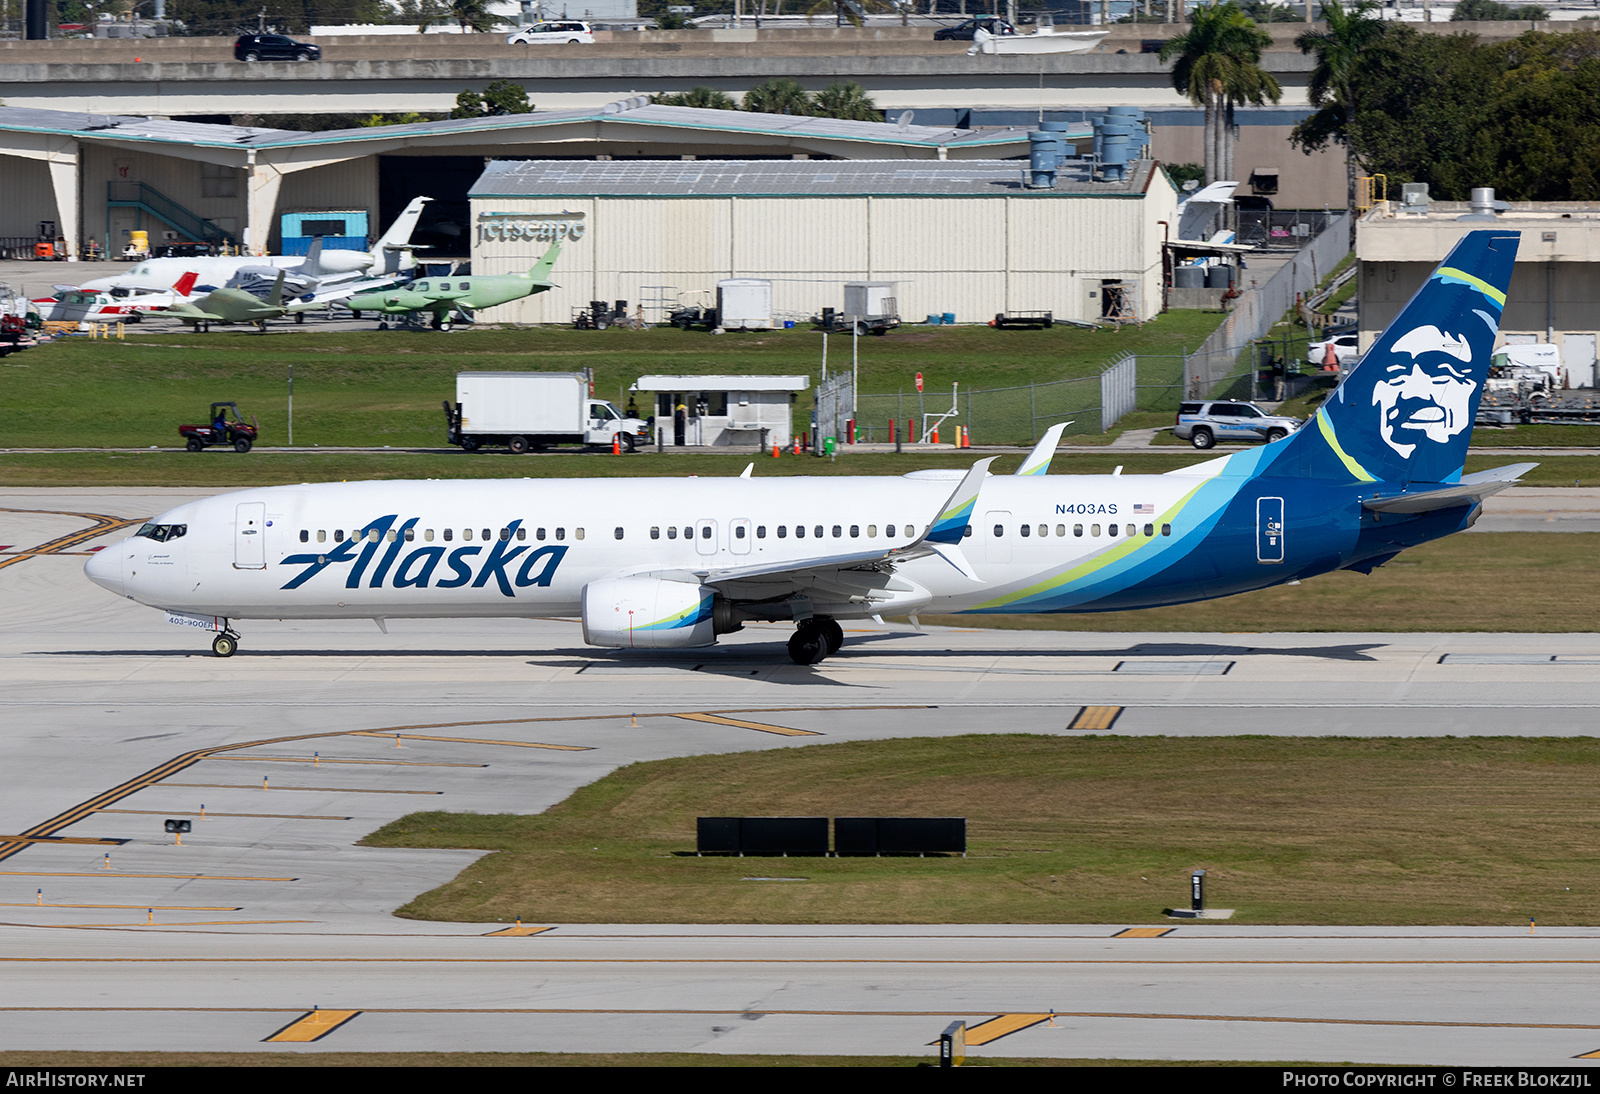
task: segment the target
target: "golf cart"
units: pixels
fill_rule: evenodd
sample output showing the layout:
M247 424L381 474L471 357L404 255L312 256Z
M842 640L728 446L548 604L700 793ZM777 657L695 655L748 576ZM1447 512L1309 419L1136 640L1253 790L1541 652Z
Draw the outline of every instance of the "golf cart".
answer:
M188 451L197 452L214 445L231 445L238 453L248 452L255 442L258 432L258 427L254 416L250 423L242 422L235 402L219 402L211 404L208 425L185 424L179 427L180 435L186 438Z

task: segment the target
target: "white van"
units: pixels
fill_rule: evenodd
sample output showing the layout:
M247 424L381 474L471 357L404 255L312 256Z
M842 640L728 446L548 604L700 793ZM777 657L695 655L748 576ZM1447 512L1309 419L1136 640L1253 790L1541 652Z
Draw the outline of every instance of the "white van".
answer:
M1492 355L1487 387L1488 391L1538 391L1546 394L1569 387L1569 377L1557 346L1547 343L1504 345Z

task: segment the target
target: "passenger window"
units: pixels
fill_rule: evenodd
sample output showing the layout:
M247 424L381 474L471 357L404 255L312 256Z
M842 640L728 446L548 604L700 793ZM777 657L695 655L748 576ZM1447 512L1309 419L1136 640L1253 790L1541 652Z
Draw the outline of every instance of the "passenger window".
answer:
M650 533L650 538L653 540L659 540L661 537L660 526L652 526Z
M554 531L554 537L556 541L563 541L565 538L565 529L558 527Z
M1119 526L1113 523L1107 526L1107 532L1110 537L1116 537L1118 534Z
M1171 536L1171 523L1164 523L1161 527L1161 534L1164 536Z
M690 540L694 538L694 532L692 526L686 526L683 530L683 539Z
M535 535L536 541L544 541L546 537L546 530L542 527L536 529Z
M1143 534L1147 537L1152 537L1154 534L1154 528L1152 524L1146 524L1144 527Z
M614 529L614 539L621 541L624 537L624 527L619 526Z
M993 529L993 535L997 538L1001 538L1004 534L1003 525L996 524Z
M299 539L301 543L305 543L309 542L309 530L301 529L299 535Z
M973 534L973 530L971 525L967 525L963 527L963 538L970 538Z
M667 536L669 540L676 540L678 537L678 531L676 526L669 526L667 529Z
M344 530L335 530L334 537L336 542L344 539Z
M740 539L746 538L746 528L742 525L736 525L734 529L735 538Z
M462 535L464 541L471 541L473 538L473 530L470 528L464 528Z
M499 532L499 538L501 542L509 542L511 538L511 531L509 527L502 527Z
M387 532L386 537L387 541L391 543L396 542L398 538L398 533L392 529Z
M755 533L757 539L762 539L766 538L767 531L766 526L757 526Z
M915 538L916 534L914 526L910 525L906 525L904 534L906 538Z
M1049 526L1045 524L1041 524L1038 528L1038 535L1041 537L1047 537L1049 533Z
M1031 535L1031 527L1025 524L1020 526L1019 532L1025 538Z
M449 528L443 529L443 540L450 543L453 539L453 529Z
M326 530L318 530L317 535L317 542L322 543L326 542Z
M527 530L523 527L519 527L516 532L516 538L520 541L525 541L527 537Z
M805 538L806 532L804 525L797 525L795 531L796 538Z
M585 530L582 526L575 529L574 538L577 540L583 540L585 537Z
M712 536L712 529L709 524L700 528L700 535L702 539L710 539Z
M1075 537L1082 537L1084 534L1084 526L1081 524L1075 524L1073 527L1073 533Z
M1066 530L1065 525L1061 525L1057 524L1055 533L1057 537L1064 537L1066 534ZM1076 534L1081 535L1081 525L1077 526Z
M486 542L492 538L492 530L488 528L481 529L481 539Z
M841 538L842 534L842 527L837 525L832 526L832 534L834 538ZM819 530L819 536L820 534L820 528Z
M814 527L814 538L822 538L824 535L824 527L819 525Z
M1090 525L1090 531L1091 537L1099 537L1101 534L1101 526L1097 524Z
M1128 524L1126 527L1126 536L1133 537L1138 535L1137 526L1133 524Z
M415 537L415 529L409 527L404 530L404 538L406 542L413 542Z
M787 526L783 526L779 525L776 530L777 538L787 538Z
M851 538L859 538L860 532L860 528L856 525L852 525L850 528L850 534Z
M867 538L875 538L877 534L877 525L869 525L867 528Z

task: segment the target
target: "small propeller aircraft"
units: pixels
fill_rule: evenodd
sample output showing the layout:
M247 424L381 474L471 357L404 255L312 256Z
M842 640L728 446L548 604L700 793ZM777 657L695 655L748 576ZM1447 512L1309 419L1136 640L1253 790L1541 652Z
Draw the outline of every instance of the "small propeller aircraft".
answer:
M382 315L404 315L427 312L433 315L431 326L436 330L449 331L455 316L460 315L470 322L473 311L524 298L556 287L549 276L560 251L560 244L556 242L526 274L496 275L457 275L417 280L407 285L353 296L342 302L358 319L363 311L374 311ZM379 329L387 329L388 323L380 320Z
M283 303L283 286L284 274L280 270L272 290L265 300L241 289L219 288L192 304L180 304L151 314L176 318L196 328L197 332L208 332L212 323L229 324L253 323L265 332L267 320L284 316L289 310Z

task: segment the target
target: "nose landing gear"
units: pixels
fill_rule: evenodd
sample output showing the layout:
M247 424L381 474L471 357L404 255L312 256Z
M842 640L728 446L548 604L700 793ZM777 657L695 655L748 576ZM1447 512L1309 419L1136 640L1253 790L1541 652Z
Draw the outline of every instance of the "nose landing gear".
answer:
M223 631L214 638L212 645L214 654L219 657L231 657L237 650L240 636L229 628Z
M837 652L843 642L842 628L834 619L825 617L813 617L800 623L787 645L789 655L794 662L801 665L812 665Z

